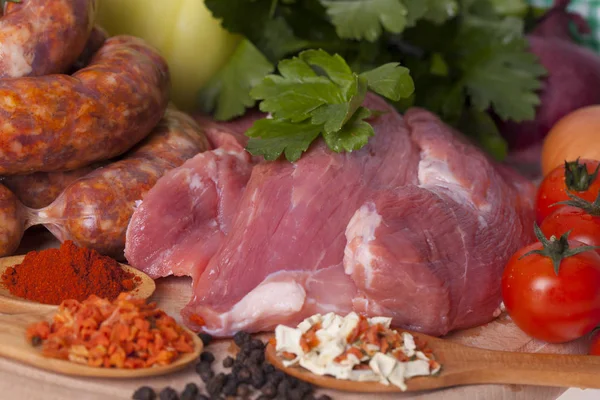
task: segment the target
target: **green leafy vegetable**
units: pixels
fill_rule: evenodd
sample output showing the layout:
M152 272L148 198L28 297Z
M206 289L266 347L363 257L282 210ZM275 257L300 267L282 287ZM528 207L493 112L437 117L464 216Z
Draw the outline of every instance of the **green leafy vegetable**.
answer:
M382 26L388 31L394 33L399 33L403 31L406 25L406 21L407 10L403 3L399 0L320 0L327 10L327 12L336 28L339 37L347 39L365 39L372 42L378 39L382 32Z
M287 159L294 159L304 151L313 131L304 128L291 140L294 125L308 124L318 127L328 146L339 152L362 147L369 137L368 118L361 108L366 89L387 97L400 112L413 105L423 107L439 115L445 122L463 131L492 155L500 159L506 154L506 144L499 133L494 119L522 121L534 118L544 71L536 57L529 52L524 25L531 20L532 9L525 0L205 0L206 5L228 30L244 35L254 46L254 55L234 56L215 82L203 91L203 105L221 119L228 119L241 114L244 108L254 106L259 99L261 109L272 114L274 122L260 123L252 132L252 151L256 154L269 153L269 157L285 154ZM273 70L266 67L266 60L275 65L279 63L279 74L261 80ZM269 124L278 124L270 136L266 132ZM242 92L256 86L257 81L261 82L250 95ZM270 148L261 150L268 138ZM308 53L307 49L323 49ZM289 150L285 145L290 138Z
M228 120L244 114L246 108L254 106L255 102L250 95L250 89L263 79L265 75L273 71L274 67L248 40L244 40L239 45L228 63L200 92L200 107L205 112L213 112L216 120Z
M339 55L331 55L322 50L308 50L291 59L282 60L278 66L279 75L268 75L250 91L251 96L260 102L260 110L269 113L271 117L257 121L245 134L251 138L247 148L249 152L255 155L262 155L268 160L274 160L284 154L287 160L295 162L318 136L322 135L330 149L336 152L351 151L361 149L374 134L372 126L364 120L373 115L371 111L361 106L369 88L394 101L412 95L414 87L407 70L396 63L388 64L361 74L356 74Z
M511 18L507 18L495 23L482 19L471 17L464 25L462 32L457 39L468 45L469 53L465 52L459 64L464 73L463 80L468 94L473 105L482 112L492 106L497 114L504 119L511 119L518 121L533 119L535 115L535 108L540 102L536 92L541 86L540 77L544 75L545 69L536 63L536 57L531 53L527 51L527 43L521 35L523 27L521 21Z

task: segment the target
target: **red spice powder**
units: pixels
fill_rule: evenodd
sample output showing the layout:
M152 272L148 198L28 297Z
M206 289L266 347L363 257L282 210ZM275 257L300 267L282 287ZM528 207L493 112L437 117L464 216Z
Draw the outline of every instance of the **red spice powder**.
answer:
M71 299L82 301L92 295L114 301L121 292L127 292L134 289L139 280L134 274L124 271L116 260L102 255L95 250L77 247L72 241L66 241L57 249L49 249L27 253L22 263L11 267L7 268L1 278L2 284L15 296L42 303L58 305L64 300Z

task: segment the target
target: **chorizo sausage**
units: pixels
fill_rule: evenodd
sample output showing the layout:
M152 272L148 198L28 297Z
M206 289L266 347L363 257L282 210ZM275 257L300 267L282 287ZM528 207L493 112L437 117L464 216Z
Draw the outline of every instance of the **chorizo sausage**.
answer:
M28 76L39 76L58 73L64 73L75 61L83 50L92 30L97 11L97 0L22 0L18 2L6 2L3 11L0 21L0 78L14 78Z
M25 209L11 191L3 185L0 185L0 255L1 257L13 254L17 249L23 236L24 230L24 215Z
M0 175L9 175L74 169L123 154L147 135L161 119L168 104L170 78L167 64L157 51L140 39L130 36L116 36L106 40L87 66L71 75L53 75L0 80Z
M97 51L101 48L108 37L108 33L102 28L98 26L95 26L91 33L85 46L82 52L74 63L70 68L70 73L73 73L87 66Z
M46 172L36 172L32 174L9 176L2 178L0 183L7 187L20 201L24 205L31 208L41 208L47 206L53 202L63 191L67 187L73 182L93 171L97 165L92 165L70 171Z
M201 152L208 150L210 146L200 126L189 116L179 111L168 109L164 118L148 137L122 159L107 166L99 168L73 183L49 206L38 210L28 209L28 226L43 224L61 241L70 239L80 246L92 248L104 254L120 259L124 259L125 233L136 204L165 172L182 164L186 160Z

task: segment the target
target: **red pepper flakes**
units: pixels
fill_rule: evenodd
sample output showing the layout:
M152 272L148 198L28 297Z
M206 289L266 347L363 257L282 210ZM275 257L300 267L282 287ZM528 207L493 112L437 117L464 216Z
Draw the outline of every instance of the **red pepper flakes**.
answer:
M147 303L140 299L133 299L128 293L122 293L112 302L93 295L82 302L74 300L66 300L62 302L51 323L43 321L31 325L26 332L28 342L35 345L42 343L42 354L47 357L56 358L96 367L133 369L150 367L170 364L179 358L180 354L194 352L194 343L190 334L186 331L171 317L156 307L156 303Z

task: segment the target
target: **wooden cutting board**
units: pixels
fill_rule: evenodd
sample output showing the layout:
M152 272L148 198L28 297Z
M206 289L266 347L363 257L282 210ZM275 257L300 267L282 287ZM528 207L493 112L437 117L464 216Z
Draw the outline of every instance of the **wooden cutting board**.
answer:
M156 378L123 380L95 379L75 378L46 372L0 357L0 398L4 399L35 400L39 399L54 400L83 399L83 400L130 399L135 389L145 384L159 390L168 385L179 391L183 389L186 383L191 382L201 385L201 381L194 371L192 367L177 373ZM588 343L587 338L564 345L549 345L529 338L514 325L507 316L501 316L498 320L481 327L454 333L448 338L464 344L489 349L516 351L582 354L586 352ZM359 400L382 399L456 400L473 399L498 400L556 400L566 389L515 385L481 385L448 389L443 391L406 395L399 394L382 395L347 394L331 391L322 391L335 399ZM190 300L190 278L166 278L157 281L157 289L152 299L175 318L179 319L179 310ZM30 250L59 245L47 232L38 230L28 233L17 254L23 254ZM206 349L213 352L217 358L214 366L221 366L221 360L232 350L231 341L217 341Z

